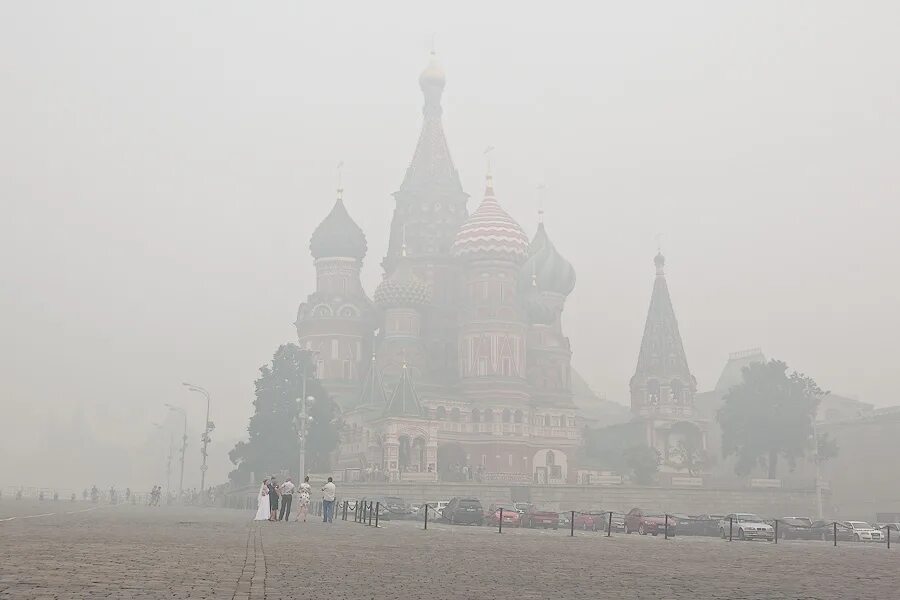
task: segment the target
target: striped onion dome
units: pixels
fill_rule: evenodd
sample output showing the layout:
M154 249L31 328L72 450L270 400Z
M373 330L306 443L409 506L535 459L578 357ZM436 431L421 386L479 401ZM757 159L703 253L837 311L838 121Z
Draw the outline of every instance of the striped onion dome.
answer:
M499 259L520 263L525 259L528 253L529 240L522 228L499 204L494 194L492 177L488 174L485 196L479 207L472 213L457 233L452 249L454 256L465 258Z

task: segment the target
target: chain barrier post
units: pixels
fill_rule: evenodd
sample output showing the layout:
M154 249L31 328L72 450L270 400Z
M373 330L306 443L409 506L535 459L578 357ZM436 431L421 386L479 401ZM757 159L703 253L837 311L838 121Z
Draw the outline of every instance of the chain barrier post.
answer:
M669 516L666 512L665 517L665 526L664 539L668 540L668 530L669 526L668 524L669 520Z
M380 502L376 502L375 517L375 526L377 529L379 521L380 506Z
M613 514L611 510L609 513L608 524L607 533L607 537L610 537L611 535L612 513Z
M369 510L368 525L371 526L372 524L372 518L373 504L370 500L369 505Z
M890 536L891 531L891 527L890 526L886 526L887 534L887 549L890 549L890 545L891 541Z
M574 537L574 521L575 511L573 510L571 511L570 530L570 537Z
M428 522L428 512L429 508L428 504L425 504L424 507L425 512L424 519L424 529L427 530Z
M837 521L833 522L833 527L834 547L838 546L837 545Z
M370 503L371 502L367 501L364 503L363 510L363 514L362 523L367 526L367 520L369 512L369 507Z
M729 542L733 541L733 517L729 517Z
M499 510L499 518L498 529L498 533L502 533L503 510L502 506Z
M342 515L342 520L345 521L347 520L348 508L348 500L344 499L344 503Z
M778 519L775 520L774 533L774 543L777 544L778 542Z

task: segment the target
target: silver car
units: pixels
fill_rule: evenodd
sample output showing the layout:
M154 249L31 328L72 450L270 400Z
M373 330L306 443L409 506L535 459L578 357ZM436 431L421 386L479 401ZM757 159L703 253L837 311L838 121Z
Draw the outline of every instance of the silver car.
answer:
M735 538L741 540L755 540L774 541L775 537L774 528L757 515L750 513L730 513L723 518L719 523L719 528L720 536L724 539L728 539L730 534Z

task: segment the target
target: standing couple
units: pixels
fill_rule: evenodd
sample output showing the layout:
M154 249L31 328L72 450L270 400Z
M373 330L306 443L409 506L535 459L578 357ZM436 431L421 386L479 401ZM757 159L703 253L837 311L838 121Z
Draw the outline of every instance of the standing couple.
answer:
M291 479L287 478L283 484L279 485L273 475L263 481L258 496L258 509L254 519L258 521L264 520L273 521L289 521L293 495L296 488ZM301 515L305 523L309 506L311 488L308 475L299 486L298 497L298 514L295 520L299 520ZM280 498L281 510L279 514L279 500Z

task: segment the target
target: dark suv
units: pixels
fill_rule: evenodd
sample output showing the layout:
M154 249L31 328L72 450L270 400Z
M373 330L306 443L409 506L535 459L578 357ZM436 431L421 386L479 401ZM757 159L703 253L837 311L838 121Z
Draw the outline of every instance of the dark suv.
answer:
M452 524L482 525L484 521L484 512L479 500L472 498L464 498L454 497L444 509L442 515L444 520Z

